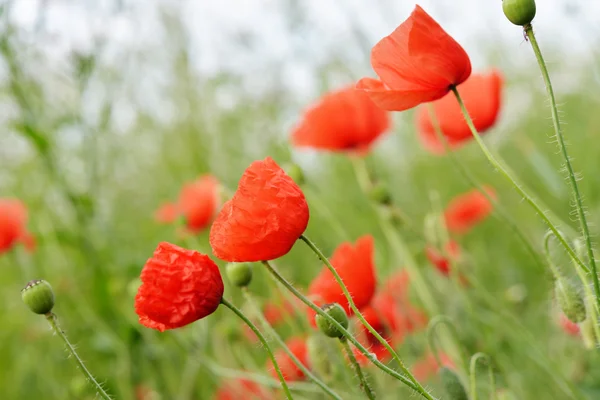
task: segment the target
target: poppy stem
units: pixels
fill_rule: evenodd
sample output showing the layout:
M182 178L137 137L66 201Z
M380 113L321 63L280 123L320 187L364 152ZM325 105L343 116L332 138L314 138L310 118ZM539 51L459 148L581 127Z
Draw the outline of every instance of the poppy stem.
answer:
M339 340L347 355L351 364L352 368L358 377L360 382L360 387L365 393L368 399L375 400L375 396L359 364L350 347L346 338L342 336Z
M531 24L527 24L524 28L525 33L528 38L540 68L550 102L552 119L556 138L559 149L563 157L567 172L569 183L571 187L572 194L575 200L576 208L581 231L586 245L588 262L589 263L596 295L596 307L600 310L600 280L598 276L596 262L591 237L581 194L578 186L577 179L568 154L561 126L555 97L548 70L543 57Z
M61 338L65 345L69 354L74 358L79 368L92 385L95 387L97 394L106 400L111 400L112 398L104 389L101 384L97 381L85 365L83 361L79 356L74 347L68 339L64 331L59 326L57 317L54 313L50 312L44 315L45 316L54 332Z
M336 320L311 301L299 291L289 282L267 261L262 261L262 263L275 278L275 279L305 304L315 312L320 315L339 330L348 340L352 344L375 365L380 369L395 378L399 380L428 400L436 400L422 386L416 385L408 378L380 362L375 355L370 352L359 342L355 339L353 335Z
M484 353L478 352L471 357L470 362L470 384L471 400L478 400L477 388L476 381L476 370L477 362L482 359L485 359L487 362L488 371L490 388L489 387L491 400L496 400L496 386L495 375L492 366L490 357Z
M357 317L361 322L369 331L389 352L398 363L399 366L403 373L417 386L424 390L407 368L399 356L392 347L368 322L355 304L352 297L340 276L333 266L318 247L309 239L305 235L301 235L300 239L305 242L308 246L326 266L333 275L336 281L341 288L351 308Z
M498 161L485 144L477 131L469 114L456 87L452 87L451 89L456 97L464 117L468 125L475 140L488 160L502 175L506 180L510 182L517 191L542 219L548 227L554 234L571 258L576 261L578 265L588 273L592 273L589 269L575 253L564 237L560 233L555 225L530 194L526 192L522 185L515 180L504 166ZM600 302L600 296L597 297Z
M265 338L255 325L245 316L241 310L240 310L227 300L225 298L221 298L221 303L232 311L247 325L254 332L261 342L268 354L268 355L272 362L280 380L283 390L288 400L293 400L293 397L288 386L279 366L269 345Z
M431 320L428 326L427 333L427 338L429 346L438 364L442 366L437 349L437 345L435 339L435 328L440 324L445 324L449 329L459 349L461 360L461 364L466 365L466 356L463 349L460 345L460 341L459 337L458 332L454 324L450 318L444 315L438 315Z
M462 163L449 146L447 139L442 132L432 106L429 106L429 114L436 134L443 146L445 152L454 166L469 184L473 185L494 207L494 212L499 219L504 221L517 236L538 265L543 269L544 265L540 260L540 255L534 248L530 241L511 216L497 200L489 194L471 173Z
M253 312L260 322L264 330L266 330L270 336L274 338L296 366L312 381L332 398L338 400L342 400L341 397L316 376L296 357L283 340L266 319L257 306L252 295L247 287L243 287L242 292L246 300L252 308Z

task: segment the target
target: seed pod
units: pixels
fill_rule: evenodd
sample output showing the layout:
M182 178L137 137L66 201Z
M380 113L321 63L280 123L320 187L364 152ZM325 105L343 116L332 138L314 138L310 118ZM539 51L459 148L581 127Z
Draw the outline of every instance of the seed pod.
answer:
M347 315L345 311L339 304L335 303L332 303L322 306L322 310L343 326L346 330L349 324ZM334 338L339 338L343 337L343 333L334 325L329 322L326 318L321 316L322 315L317 314L315 318L316 324L317 326L326 336Z
M231 263L226 266L226 273L229 280L237 287L245 287L249 285L252 279L252 270L251 266L247 263Z
M581 294L573 284L563 277L558 277L555 282L555 293L559 306L567 318L574 323L580 323L586 319L586 311L584 299Z
M535 0L503 0L502 7L505 15L509 21L516 25L523 26L528 24L532 21L536 14L536 7Z
M381 182L377 182L373 187L371 187L368 193L370 199L379 204L386 205L391 204L392 200L390 192L388 186Z
M468 400L468 396L465 389L458 376L453 370L444 366L440 368L438 372L443 385L448 396L447 399L450 400Z
M55 298L53 290L50 284L43 280L31 280L21 292L23 302L27 305L30 310L37 314L47 314L51 311L55 303Z

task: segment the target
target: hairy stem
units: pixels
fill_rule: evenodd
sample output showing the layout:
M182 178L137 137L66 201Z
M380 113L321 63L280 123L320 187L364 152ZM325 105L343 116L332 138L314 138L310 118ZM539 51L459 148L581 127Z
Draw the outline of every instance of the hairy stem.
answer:
M340 341L347 355L351 365L354 371L358 377L360 382L360 387L365 393L368 399L373 400L376 398L370 387L355 356L354 355L345 337L341 337Z
M493 400L496 398L496 387L495 376L492 367L490 358L484 353L478 352L471 357L470 364L470 384L471 400L478 400L477 388L476 383L476 370L477 362L481 359L486 359L488 368L488 372L490 387L490 398Z

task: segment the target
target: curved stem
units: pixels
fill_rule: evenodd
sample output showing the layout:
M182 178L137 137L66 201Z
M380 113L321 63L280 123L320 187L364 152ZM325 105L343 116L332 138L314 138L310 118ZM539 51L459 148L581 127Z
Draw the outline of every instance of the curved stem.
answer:
M556 101L548 70L538 44L531 23L523 27L530 42L540 68L550 102L552 119L556 138L559 149L564 159L567 172L568 179L576 205L576 209L580 226L586 245L588 260L590 266L596 297L596 304L600 310L600 280L597 273L597 268L588 224L581 194L577 183L577 179L568 154L559 119Z
M491 361L488 355L484 353L478 352L471 357L470 364L470 382L471 400L478 400L476 381L476 368L477 362L481 359L486 359L487 361L488 371L490 386L491 399L493 400L496 398L495 377L491 364Z
M501 173L504 178L512 184L517 191L524 199L536 212L555 235L567 252L586 272L590 273L590 270L575 253L566 240L560 233L556 227L530 194L526 192L518 182L511 176L507 170L495 157L487 147L481 138L475 127L471 118L456 87L451 87L452 90L458 102L464 117L468 125L475 140L490 163Z
M442 364L437 351L437 344L435 343L434 330L439 324L444 324L448 327L451 332L455 342L456 342L458 346L460 343L458 332L454 324L450 318L444 315L439 315L430 320L427 330L427 337L428 343L439 366L443 365ZM465 362L466 358L463 349L459 346L461 358L461 362Z
M82 360L77 353L74 347L70 342L66 336L65 332L59 327L57 317L54 313L50 312L45 315L52 328L57 335L62 339L69 353L75 360L78 366L92 385L94 386L97 392L103 399L108 400L112 399L110 395L104 390L102 386L94 377L87 368Z
M398 363L401 370L414 384L424 390L407 368L399 356L392 347L368 322L355 304L353 299L346 286L338 273L333 266L317 246L309 239L305 235L301 235L300 239L305 242L308 246L326 266L333 275L336 281L341 288L350 306L350 307L361 322L369 331L389 352Z
M436 400L427 391L420 386L415 385L411 380L380 362L375 355L370 352L359 342L354 338L350 332L346 329L336 320L311 301L300 292L277 271L271 265L268 261L262 261L262 263L275 279L311 309L324 318L331 324L337 328L348 340L351 343L377 367L391 376L399 380L428 400Z
M361 388L365 393L368 399L373 400L376 398L370 387L355 356L354 355L345 337L341 337L340 341L349 359L351 365L354 371L357 375L359 379Z
M562 273L554 263L552 260L550 251L549 244L550 239L554 236L553 232L549 231L545 234L543 242L544 244L544 255L546 259L546 262L549 266L555 279L558 279L562 277ZM579 270L578 266L575 266L576 270Z
M289 400L293 400L292 395L278 364L272 351L268 343L262 334L252 322L236 307L231 303L224 298L221 298L221 303L235 313L239 318L243 320L256 335L259 339L267 352L269 357L270 358L279 377L284 392L286 396Z
M592 291L588 280L585 272L580 269L574 261L574 266L581 281L583 286L586 297L588 301L594 303L595 297ZM589 313L588 319L589 318L591 319L595 337L596 343L600 343L600 326L598 323L598 309L590 305L587 309ZM574 243L575 250L579 255L581 252L581 246L578 246L578 242L576 240Z
M333 399L342 400L340 396L336 393L317 377L296 357L276 331L271 326L257 306L252 296L247 287L241 289L247 302L251 305L253 312L259 320L264 329L268 331L269 335L275 339L275 340L286 353L297 367L312 381L324 391Z

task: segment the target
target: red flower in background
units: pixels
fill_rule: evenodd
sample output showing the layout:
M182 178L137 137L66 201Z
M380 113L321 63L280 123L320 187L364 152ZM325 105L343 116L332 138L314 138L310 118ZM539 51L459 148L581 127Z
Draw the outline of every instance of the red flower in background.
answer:
M0 199L0 254L11 250L17 243L22 242L25 246L27 250L33 250L35 246L35 241L32 235L26 229L26 225L28 218L27 210L25 206L20 200L14 199Z
M332 92L325 95L314 105L305 112L303 118L293 131L291 138L293 145L299 147L309 147L320 150L339 151L362 151L368 149L373 142L384 132L389 128L390 120L388 113L376 106L364 92L351 87Z
M449 356L441 352L438 352L441 364L437 362L436 358L433 354L429 354L425 357L414 364L411 370L414 376L417 381L425 381L432 377L436 375L439 369L444 366L450 369L456 370L456 364L451 360Z
M216 178L210 175L204 175L195 181L184 185L180 193L177 203L165 203L158 209L155 215L156 220L163 223L173 223L180 215L185 218L187 229L192 232L199 232L209 225L216 213L218 206L219 188L219 184Z
M487 217L493 211L493 205L483 193L475 189L458 196L451 200L444 213L445 221L447 228L450 232L462 234L467 232ZM484 187L485 192L491 197L495 199L495 191L490 187Z
M367 235L358 239L355 245L345 242L339 245L329 260L340 276L351 295L353 300L358 308L368 305L375 291L376 283L375 270L373 256L373 236ZM321 304L330 303L339 303L350 316L352 311L346 298L331 272L325 266L320 274L313 280L308 289L309 296ZM310 315L314 316L313 310Z
M214 262L207 256L192 250L188 250L166 242L160 242L152 257L148 259L141 273L142 284L139 288L135 300L135 310L139 317L139 322L144 326L162 331L184 326L213 313L219 305L224 291L223 281L218 268Z
M437 249L431 246L426 246L425 251L426 256L428 260L432 263L441 274L445 276L449 276L450 270L451 260L457 260L460 256L461 250L459 245L456 241L450 240L445 247L445 253L447 254L448 258Z
M220 259L231 262L251 262L276 259L286 254L306 229L309 218L309 209L304 195L298 185L268 156L265 160L253 162L242 175L237 190L232 199L225 203L212 226L210 233L210 243L214 253Z
M478 132L483 133L489 129L495 124L500 110L501 102L502 77L499 71L493 70L486 74L474 74L466 81L457 88ZM451 93L432 103L438 126L445 137L450 148L457 148L473 137L461 111L460 107L454 95ZM436 122L432 120L430 107L424 105L419 108L416 114L416 123L420 139L426 149L438 154L444 153L444 146L439 140L434 127Z
M384 363L388 361L392 358L387 348L356 318L356 323L358 335L358 339L370 352L375 354L378 360ZM375 330L380 335L391 345L393 343L388 326L386 326L378 309L370 306L367 306L361 309L361 313L365 319ZM370 362L367 357L355 348L354 353L357 358L357 361L362 364L367 364Z
M400 25L397 29L374 46L371 55L371 64L380 79L364 78L358 82L357 88L364 90L380 108L391 111L400 111L412 108L422 103L440 99L449 92L451 86L459 85L471 75L471 66L469 58L464 49L450 36L420 6L416 6L409 18Z
M415 307L410 303L406 293L399 296L395 293L389 291L384 288L375 295L371 303L374 309L376 309L381 317L383 322L390 329L390 335L393 339L395 343L400 343L406 334L409 334L426 327L428 320L427 315Z
M271 325L275 326L282 322L287 318L289 318L301 308L305 307L301 301L295 297L289 299L281 299L277 302L271 301L265 304L263 311L265 318Z
M305 378L303 371L298 368L283 349L280 349L275 352L275 358L281 370L283 376L286 381L297 381ZM286 344L292 353L303 365L307 367L309 366L306 342L303 338L296 337L286 340ZM270 360L268 363L271 367L270 372L273 377L278 378L277 373Z
M273 394L269 392L266 388L262 387L257 383L246 379L240 378L228 381L221 385L214 396L214 400L237 400L241 399L256 400L270 400L274 399Z

